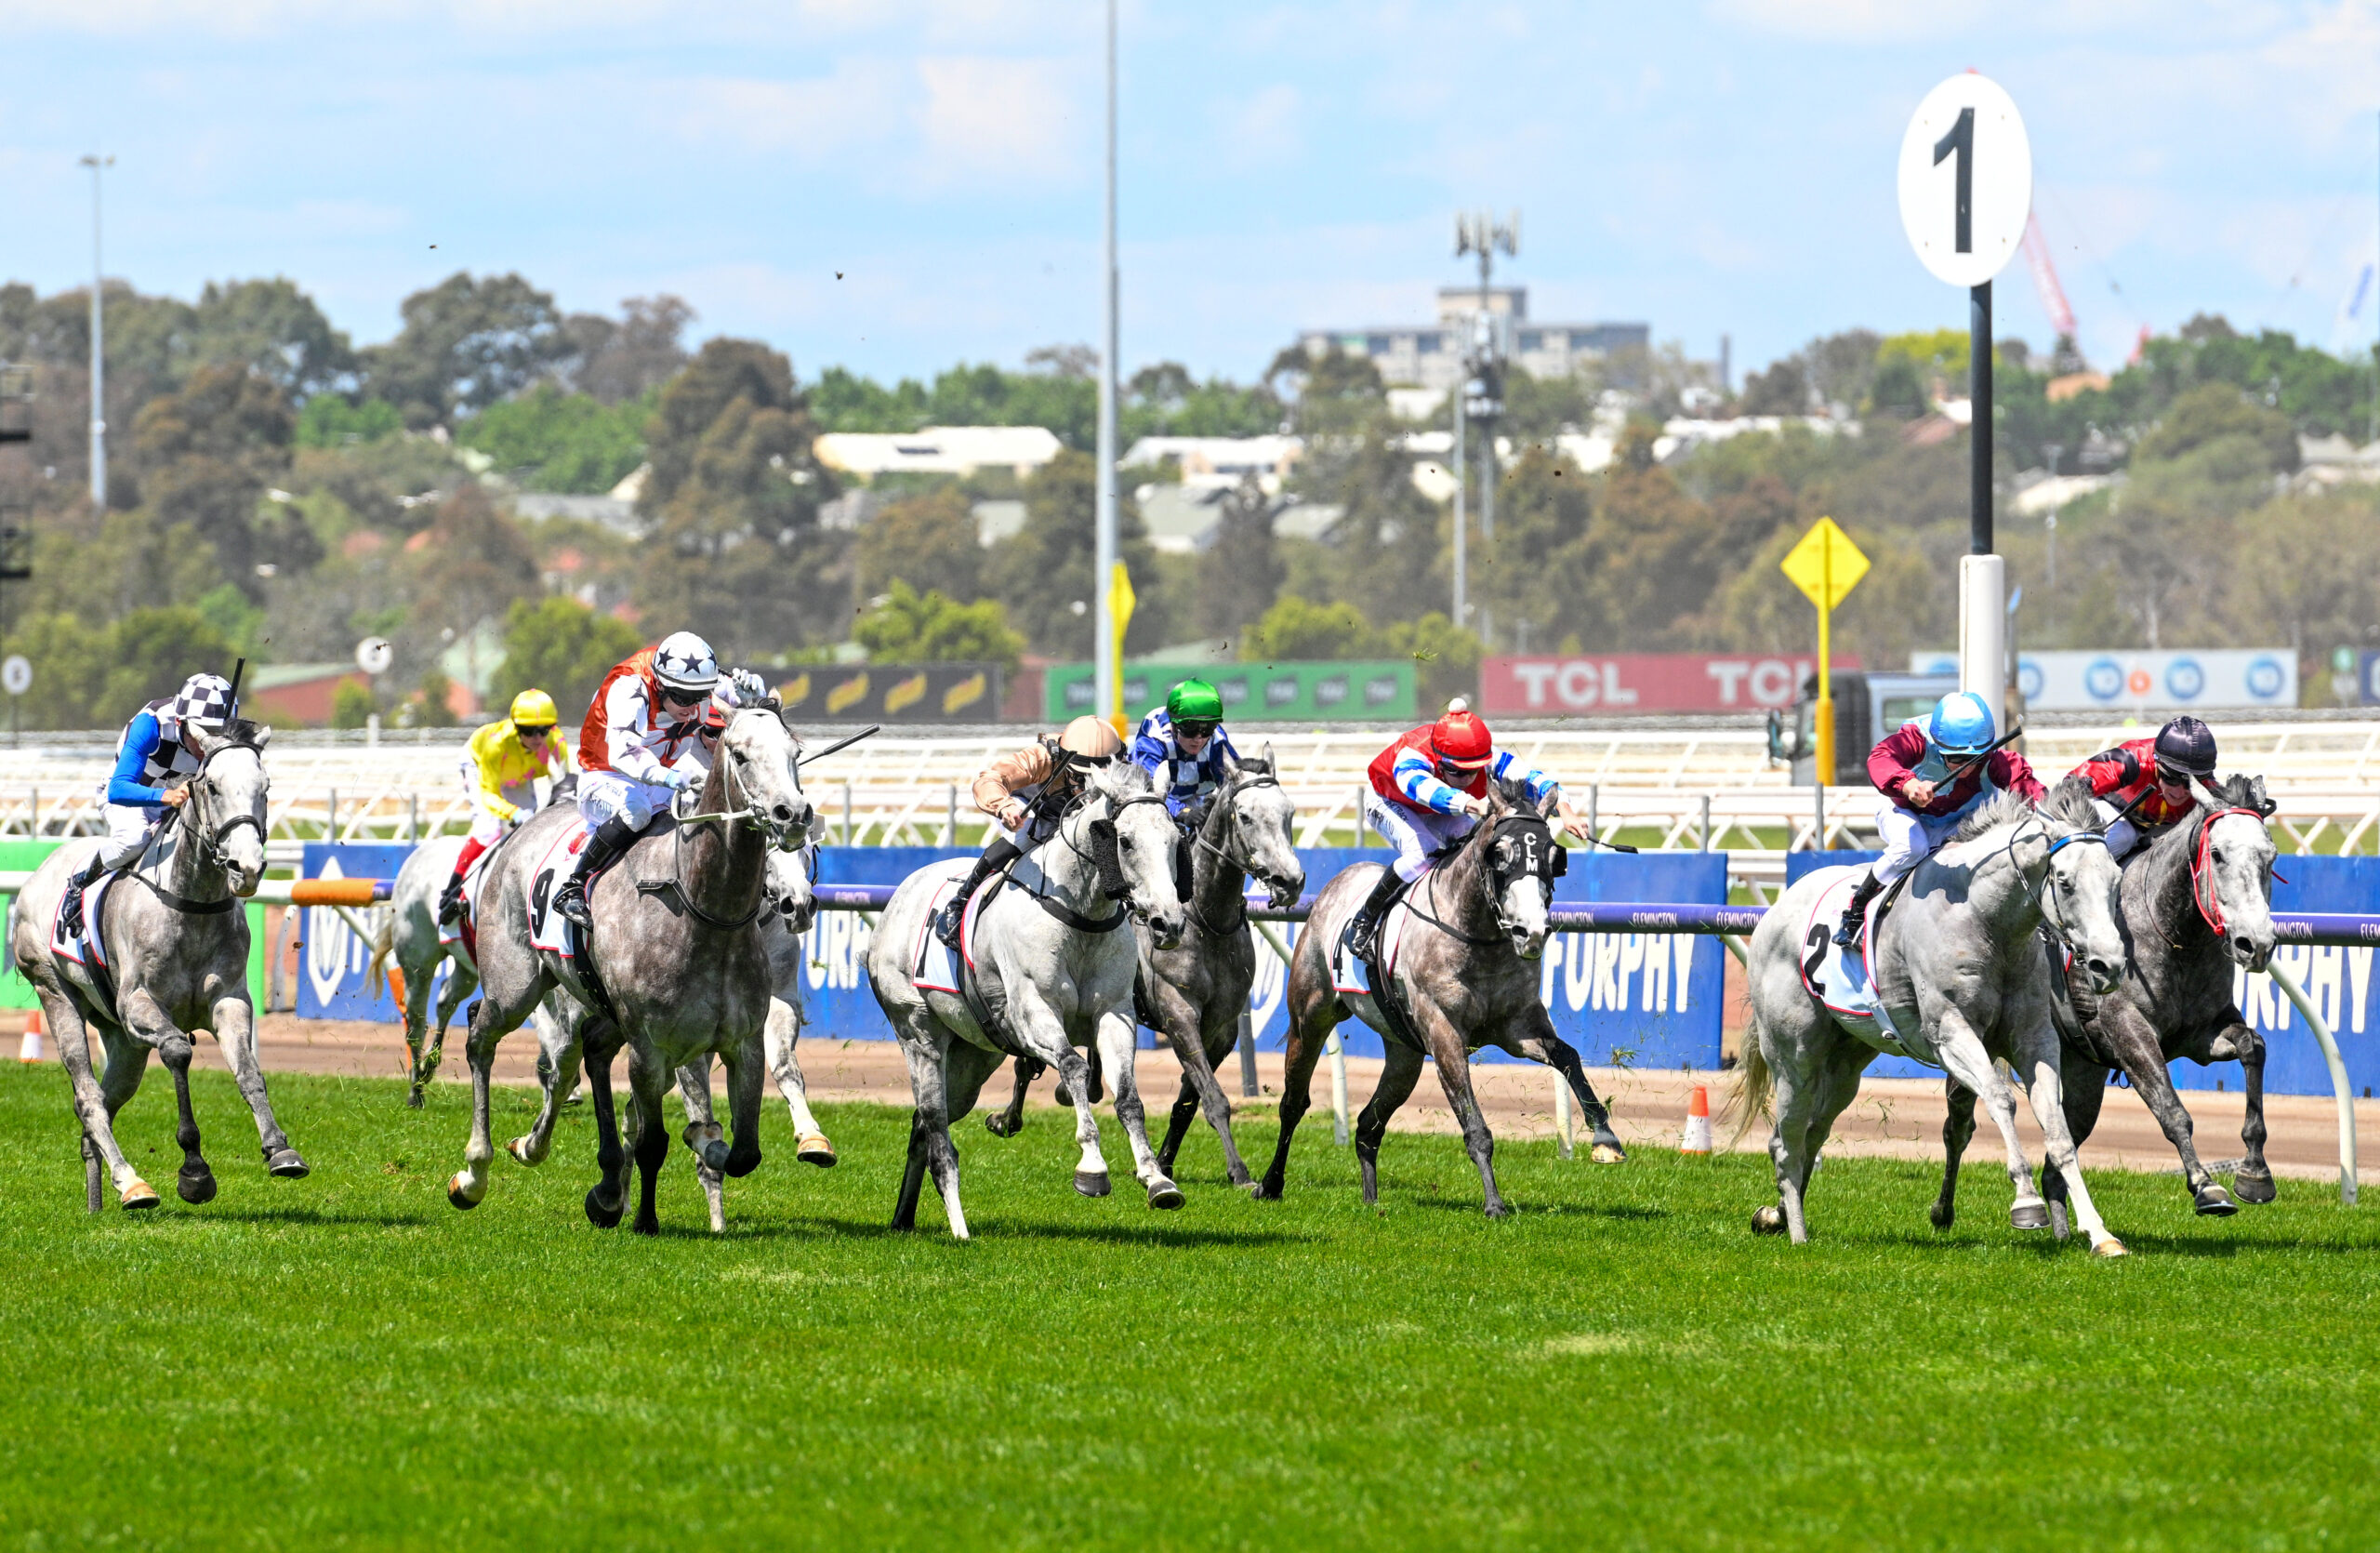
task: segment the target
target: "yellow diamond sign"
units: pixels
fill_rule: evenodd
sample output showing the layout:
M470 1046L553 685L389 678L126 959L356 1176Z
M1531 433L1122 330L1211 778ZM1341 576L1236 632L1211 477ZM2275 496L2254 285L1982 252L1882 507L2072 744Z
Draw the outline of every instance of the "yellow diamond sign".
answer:
M1821 517L1783 559L1780 568L1820 610L1830 610L1840 603L1869 569L1870 562L1831 517Z

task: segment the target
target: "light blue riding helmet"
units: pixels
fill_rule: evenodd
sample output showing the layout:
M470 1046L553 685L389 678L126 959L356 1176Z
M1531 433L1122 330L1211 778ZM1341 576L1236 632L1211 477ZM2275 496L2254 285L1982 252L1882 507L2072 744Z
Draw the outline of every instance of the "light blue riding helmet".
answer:
M1987 702L1977 692L1960 691L1943 697L1930 716L1928 731L1930 739L1945 755L1953 757L1972 755L1987 748L1995 737L1994 720Z

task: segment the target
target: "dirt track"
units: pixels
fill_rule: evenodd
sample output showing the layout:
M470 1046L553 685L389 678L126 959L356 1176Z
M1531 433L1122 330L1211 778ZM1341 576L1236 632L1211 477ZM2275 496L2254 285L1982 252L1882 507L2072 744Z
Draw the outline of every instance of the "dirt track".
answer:
M304 1020L278 1014L264 1017L258 1036L266 1070L399 1078L405 1071L402 1034L394 1025ZM1942 1091L1937 1082L1870 1079L1828 1147L1835 1154L1939 1159ZM1731 1076L1591 1069L1593 1084L1612 1103L1616 1128L1631 1146L1677 1147L1692 1085L1704 1082L1715 1109L1730 1091ZM809 1040L800 1049L809 1093L813 1101L868 1101L906 1106L909 1097L906 1067L890 1040ZM2328 1097L2268 1096L2268 1158L2276 1174L2306 1179L2337 1179L2336 1108ZM1474 1068L1474 1086L1493 1129L1501 1137L1551 1137L1554 1131L1552 1074L1535 1066L1495 1063ZM2113 1089L2082 1157L2090 1167L2178 1172L2175 1156L2135 1092ZM2244 1103L2240 1095L2193 1091L2184 1096L2198 1124L2202 1155L2212 1164L2237 1157ZM1393 1124L1400 1132L1458 1132L1442 1093L1427 1077ZM1281 1089L1280 1055L1262 1054L1258 1065L1263 1098L1241 1099L1237 1057L1226 1058L1223 1078L1239 1111L1271 1110ZM1155 1112L1178 1091L1181 1069L1169 1050L1140 1054L1140 1083ZM500 1047L496 1071L501 1082L534 1083L535 1043L516 1036ZM1360 1110L1381 1070L1377 1060L1348 1060L1350 1109ZM1317 1067L1308 1125L1329 1126L1329 1076L1327 1063ZM1997 1151L1987 1119L1968 1156L1970 1168L1992 1169ZM2380 1135L2380 1102L2358 1102L2358 1131L2365 1139ZM464 1081L459 1029L450 1042L440 1083ZM2021 1131L2032 1159L2040 1160L2040 1135L2020 1106ZM212 1041L199 1042L200 1065L223 1066ZM21 1029L21 1015L0 1015L0 1035ZM1765 1148L1765 1130L1757 1128L1743 1140L1747 1148ZM1046 1107L1053 1084L1044 1078L1033 1094ZM1008 1080L995 1078L993 1096L1005 1101ZM2380 1169L2366 1167L2360 1179L2380 1185ZM1730 1127L1715 1128L1724 1149Z

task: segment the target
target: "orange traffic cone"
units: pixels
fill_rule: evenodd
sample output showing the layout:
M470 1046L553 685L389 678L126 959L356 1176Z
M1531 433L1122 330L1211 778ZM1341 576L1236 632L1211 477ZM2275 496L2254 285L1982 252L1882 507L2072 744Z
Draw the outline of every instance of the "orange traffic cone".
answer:
M30 1064L41 1062L45 1059L44 1042L45 1029L41 1010L37 1006L29 1010L20 1053L20 1062Z
M1706 1086L1695 1085L1692 1091L1680 1152L1685 1155L1708 1156L1712 1151L1712 1135Z

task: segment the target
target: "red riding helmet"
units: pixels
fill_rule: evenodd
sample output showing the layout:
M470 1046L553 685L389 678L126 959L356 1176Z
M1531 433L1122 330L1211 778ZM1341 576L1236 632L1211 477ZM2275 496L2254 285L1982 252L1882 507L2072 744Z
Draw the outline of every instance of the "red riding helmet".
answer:
M1449 702L1447 711L1435 724L1432 731L1432 750L1438 760L1451 767L1476 768L1488 764L1494 757L1493 738L1487 723L1469 710L1465 700L1458 697Z

